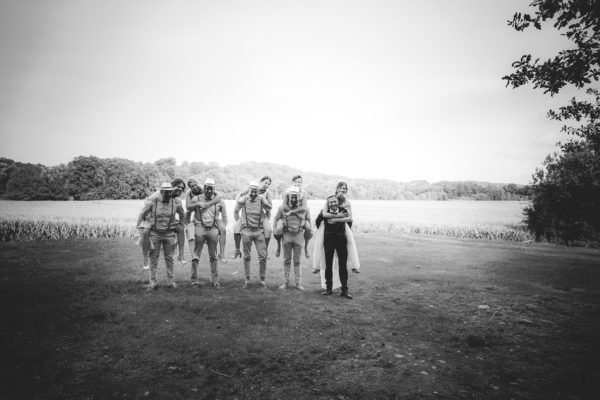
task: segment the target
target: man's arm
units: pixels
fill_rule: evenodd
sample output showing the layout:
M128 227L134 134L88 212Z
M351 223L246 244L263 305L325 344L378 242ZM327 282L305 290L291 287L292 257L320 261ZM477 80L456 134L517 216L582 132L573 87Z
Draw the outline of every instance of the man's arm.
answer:
M352 218L346 217L340 217L338 218L332 218L326 219L328 223L332 224L337 223L353 223Z
M148 214L152 210L153 206L154 203L146 201L142 210L138 216L137 225L135 226L139 226L144 219L145 219Z
M215 204L218 204L223 198L222 194L218 192L214 192L214 196L207 204L206 202L206 207L203 208L209 207ZM201 208L202 210L202 207Z
M188 210L194 210L199 209L197 210L202 210L208 207L209 205L205 201L201 200L201 196L194 196L192 199L191 203L189 205L185 205Z
M236 203L238 203L243 204L243 203L245 200L245 196L249 193L249 189L247 189L238 194L238 195L236 198Z
M329 207L327 201L324 207L323 206L322 213L323 219L340 218L349 216L345 213L341 213L335 214L329 212Z

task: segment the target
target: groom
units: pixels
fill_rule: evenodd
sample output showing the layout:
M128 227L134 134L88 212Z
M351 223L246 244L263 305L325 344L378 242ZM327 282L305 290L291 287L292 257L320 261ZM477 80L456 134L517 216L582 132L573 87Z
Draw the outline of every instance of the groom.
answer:
M347 262L348 257L347 242L345 227L346 222L351 224L352 220L347 213L340 212L337 197L334 195L327 198L328 208L329 212L323 212L325 261L326 265L325 273L326 289L321 295L332 295L333 263L334 253L337 252L339 264L339 274L342 292L341 296L352 300L352 296L348 294L348 288L347 283L348 279Z

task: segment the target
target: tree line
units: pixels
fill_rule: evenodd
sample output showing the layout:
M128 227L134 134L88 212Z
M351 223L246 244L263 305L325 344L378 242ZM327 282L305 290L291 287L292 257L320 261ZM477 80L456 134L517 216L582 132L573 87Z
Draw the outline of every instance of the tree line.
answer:
M246 162L235 165L221 166L217 163L191 162L185 161L179 164L174 157L163 158L151 163L136 162L121 158L100 158L93 156L80 156L65 164L49 167L39 164L22 163L6 158L0 158L0 198L12 200L91 200L114 199L143 199L153 193L162 182L180 178L185 181L193 175L202 183L207 176L216 180L218 190L228 199L233 199L252 180L257 180L266 174L272 178L271 190L276 198L280 198L285 189L290 186L292 177L299 174L303 177L304 185L310 198L324 198L333 193L337 183L342 180L348 182L350 199L392 200L529 200L532 195L532 188L527 185L504 184L469 181L450 182L446 181L431 183L423 180L406 183L382 179L355 179L307 171L300 171L284 165L262 162Z
M571 43L546 61L526 53L512 64L512 72L502 78L512 88L530 85L553 97L565 87L578 88L578 95L559 108L549 110L547 115L550 119L566 123L561 130L566 133L566 141L559 141L557 150L546 158L532 176L533 199L525 211L527 228L539 238L576 245L581 244L600 247L600 23L600 3L596 0L533 0L529 13L516 12L511 20L506 22L518 32L533 28L539 30L550 25Z

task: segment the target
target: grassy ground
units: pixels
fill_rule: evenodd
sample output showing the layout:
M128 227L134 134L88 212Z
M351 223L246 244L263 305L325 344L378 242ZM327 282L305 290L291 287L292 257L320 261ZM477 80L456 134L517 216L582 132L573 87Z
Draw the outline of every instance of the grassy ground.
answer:
M164 263L159 264L160 289L148 294L143 285L140 250L130 238L0 244L0 398L111 399L219 398L412 399L580 399L593 398L600 390L600 251L485 241L464 241L427 236L370 234L357 236L363 272L350 278L350 288L355 300L320 296L319 281L303 263L304 291L276 289L281 282L281 259L273 257L268 267L268 289L242 289L243 267L240 259L219 266L223 291L209 289L205 254L200 268L204 286L193 287L188 284L189 266L175 266L179 289L166 289ZM253 274L256 279L257 263L253 260Z

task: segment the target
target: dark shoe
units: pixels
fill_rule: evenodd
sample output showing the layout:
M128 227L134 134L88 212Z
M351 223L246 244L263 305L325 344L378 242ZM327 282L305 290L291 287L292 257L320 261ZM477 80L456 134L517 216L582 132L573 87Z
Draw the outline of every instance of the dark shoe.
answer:
M332 290L329 289L321 293L324 296L332 295L333 294Z
M320 274L320 269L313 269L312 274Z
M352 268L352 272L356 274L359 274L360 272L358 269L354 268Z
M353 299L353 297L346 292L342 292L341 294L341 298L342 297L349 299Z

